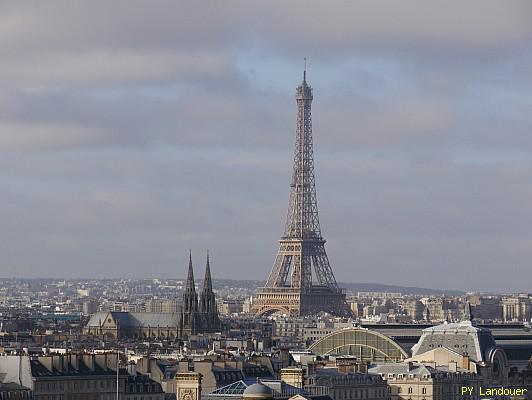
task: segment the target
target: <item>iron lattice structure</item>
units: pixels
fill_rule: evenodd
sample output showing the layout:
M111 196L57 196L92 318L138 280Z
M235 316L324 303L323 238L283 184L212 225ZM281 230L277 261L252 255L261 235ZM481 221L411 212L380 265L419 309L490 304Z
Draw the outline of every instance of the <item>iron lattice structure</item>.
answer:
M347 316L351 315L345 299L345 294L338 286L325 250L325 241L322 237L319 220L315 184L312 131L311 104L313 99L312 88L306 83L306 70L303 75L303 82L296 90L297 116L294 163L288 210L284 233L279 243L279 249L272 269L265 286L257 291L253 308L255 314L259 315L279 311L292 316L301 316L324 311L340 316Z

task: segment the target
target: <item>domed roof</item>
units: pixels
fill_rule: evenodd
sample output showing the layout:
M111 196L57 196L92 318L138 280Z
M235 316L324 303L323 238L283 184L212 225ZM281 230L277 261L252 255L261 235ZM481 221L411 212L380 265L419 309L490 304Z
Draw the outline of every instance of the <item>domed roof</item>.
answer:
M273 393L271 389L267 386L259 382L249 386L244 390L243 395L244 399L270 399L273 397Z

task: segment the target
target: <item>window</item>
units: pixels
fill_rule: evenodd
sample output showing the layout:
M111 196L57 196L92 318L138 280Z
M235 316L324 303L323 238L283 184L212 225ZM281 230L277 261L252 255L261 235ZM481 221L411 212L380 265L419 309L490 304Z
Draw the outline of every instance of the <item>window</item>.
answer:
M408 389L408 393L411 394L413 391L412 387L409 387Z

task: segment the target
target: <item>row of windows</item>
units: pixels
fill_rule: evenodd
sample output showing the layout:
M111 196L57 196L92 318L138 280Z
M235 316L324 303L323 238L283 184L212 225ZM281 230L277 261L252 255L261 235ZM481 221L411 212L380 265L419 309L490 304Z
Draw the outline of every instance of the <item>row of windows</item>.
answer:
M460 348L460 345L455 343L454 348ZM429 348L433 348L436 346L433 344L429 344ZM462 345L462 348L467 348L468 346L469 345L466 344ZM442 344L438 344L437 348L438 347L439 348L443 347Z
M89 391L100 388L101 389L108 389L116 386L116 379L108 379L106 380L79 380L64 382L35 382L34 388L36 392L43 392L61 390L85 390Z
M94 393L88 393L86 394L66 394L44 395L35 395L34 398L36 400L91 400L95 399ZM99 400L116 400L116 394L111 392L107 393L102 393L98 394L96 398ZM120 400L124 400L123 394L120 395Z
M153 392L157 392L157 386L155 385L149 384L145 385L139 384L129 384L128 387L128 391L131 393Z
M396 374L394 373L388 373L387 377L390 378L395 378L396 376ZM397 374L397 379L401 379L405 378L405 374ZM426 374L424 374L420 376L424 379L426 379L430 378L430 375ZM411 379L415 378L415 374L408 374L408 377ZM382 374L381 375L384 379L384 374Z
M20 400L31 399L31 393L28 391L3 391L1 392L0 393L0 400Z
M426 394L427 392L427 391L426 387L423 387L422 390L422 394ZM413 393L413 388L411 387L408 388L408 392L409 394ZM402 389L400 385L397 389L397 393L401 393L402 391ZM388 387L388 393L392 393L392 387Z
M434 386L433 394L436 395L443 395L445 391L447 395L452 394L457 395L459 392L459 386L457 385L450 385L446 387L446 390L442 387L436 386ZM422 387L421 390L421 394L424 394L423 395L427 394L427 387ZM402 387L397 385L397 389L396 393L398 394L402 393ZM407 390L408 395L409 394L413 394L413 388L411 385ZM389 395L393 393L393 388L389 386L387 390L388 390Z
M35 396L35 400L92 400L95 398L93 394L84 394L82 395L78 394L74 395L64 394L59 394L55 395L39 395ZM125 397L125 399L130 400L160 400L164 399L164 395L162 393L161 395L129 396ZM116 400L116 393L102 393L95 397L99 400ZM124 395L120 393L120 400L124 400ZM26 397L22 398L26 400ZM27 397L28 399L31 397Z
M336 398L340 400L345 399L345 400L350 399L356 399L361 398L359 399L378 398L383 398L385 393L384 389L374 389L370 390L366 389L349 389L343 390L341 389L337 390L333 389L334 394L332 397Z

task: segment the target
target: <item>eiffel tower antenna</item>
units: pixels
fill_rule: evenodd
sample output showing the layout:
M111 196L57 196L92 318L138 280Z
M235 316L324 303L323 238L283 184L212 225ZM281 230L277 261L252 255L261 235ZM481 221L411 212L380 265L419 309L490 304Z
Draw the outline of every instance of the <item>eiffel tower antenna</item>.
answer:
M345 294L338 286L326 254L319 221L315 183L311 110L313 95L312 88L306 83L306 57L302 83L296 90L297 115L295 148L288 209L284 232L279 243L279 249L265 286L257 291L253 309L257 315L279 312L293 316L301 316L326 311L333 315L346 316L351 315L345 299Z

